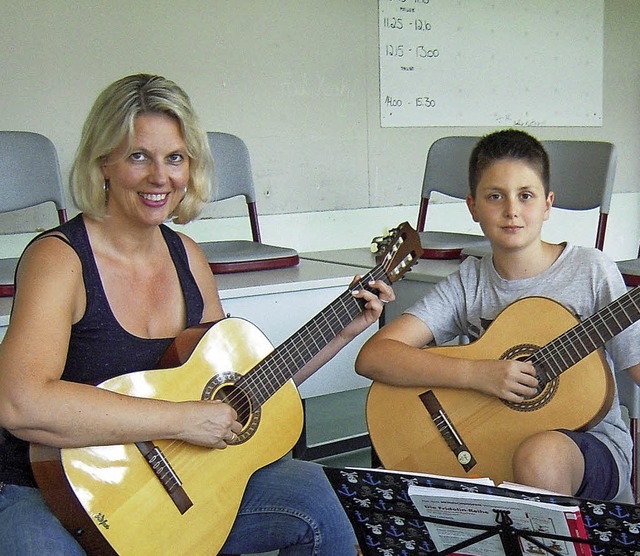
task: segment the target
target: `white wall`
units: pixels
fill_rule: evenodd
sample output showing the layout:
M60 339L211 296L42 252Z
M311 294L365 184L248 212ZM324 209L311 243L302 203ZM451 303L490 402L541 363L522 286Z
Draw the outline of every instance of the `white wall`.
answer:
M442 134L484 134L488 128L380 128L378 101L378 30L377 3L372 0L172 0L112 0L100 3L83 0L41 0L37 2L2 2L0 43L2 82L0 89L0 129L19 129L40 132L53 139L59 153L62 172L66 180L85 115L99 90L121 75L142 71L161 73L179 82L189 92L206 128L239 134L250 147L265 242L288 244L303 250L366 244L372 236L404 219L415 222L427 145ZM639 242L640 138L640 3L635 0L605 0L604 35L604 119L602 127L530 129L541 139L601 139L617 143L618 167L606 249L616 258L635 256ZM191 228L205 240L229 233L236 225L233 218L218 222L209 220ZM465 209L451 213L448 203L443 210L444 225L465 228L470 224ZM232 217L242 213L239 204L208 208L205 217ZM579 230L579 241L589 244L590 230L558 224L558 235ZM0 249L15 251L25 238L0 240ZM0 229L9 230L15 222L3 216ZM481 71L469 79L482 79ZM527 83L514 83L514 91Z
M406 220L415 227L418 211L418 205L275 215L266 215L260 218L263 241L276 245L292 247L301 252L369 246L372 238L384 234L386 230ZM640 233L640 193L622 193L614 195L605 240L605 253L615 260L636 258ZM553 242L569 241L580 245L593 246L598 216L597 211L568 214L555 210L543 229L543 239ZM247 217L227 217L198 220L186 226L177 226L198 241L205 241L251 237ZM441 229L470 233L481 233L479 227L471 219L464 203L438 203L434 201L429 210L428 229ZM17 257L33 234L11 234L0 239L0 257Z

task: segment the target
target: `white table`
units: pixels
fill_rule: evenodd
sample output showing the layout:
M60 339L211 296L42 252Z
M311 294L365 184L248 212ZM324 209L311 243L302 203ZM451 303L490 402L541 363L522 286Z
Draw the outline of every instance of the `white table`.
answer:
M399 315L416 301L425 295L428 290L441 280L459 268L460 260L420 259L405 276L402 280L393 284L394 291L396 295L396 301L385 307L385 320L391 320ZM327 262L353 267L359 267L361 272L365 269L371 269L376 265L375 256L368 248L353 248L341 250L309 252L300 254L302 259Z
M460 260L442 260L420 259L411 269L402 280L393 284L394 291L396 295L396 301L385 306L380 324L394 319L415 302L426 294L429 289L434 287L436 283L455 271L460 264ZM351 271L354 267L358 269L358 273L364 274L376 266L375 255L371 253L370 248L353 248L349 249L300 253L301 261L329 263L335 265L342 265ZM370 446L370 440L367 433L363 433L356 440L362 446ZM324 446L320 445L307 451L312 454L321 452ZM364 421L364 408L358 417ZM372 465L378 463L373 455ZM326 443L331 447L338 443ZM345 451L353 448L346 446ZM351 439L353 443L356 439Z

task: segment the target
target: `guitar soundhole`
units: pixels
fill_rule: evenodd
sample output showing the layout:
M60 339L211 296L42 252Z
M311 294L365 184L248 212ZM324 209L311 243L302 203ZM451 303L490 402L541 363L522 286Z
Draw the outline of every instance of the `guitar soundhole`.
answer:
M253 404L249 396L240 387L236 386L236 381L242 377L242 375L230 372L216 375L210 379L203 391L202 399L213 399L222 401L228 404L236 410L237 415L237 419L243 426L242 430L230 444L240 444L247 441L253 434L259 425L260 419L260 409L253 411L252 408Z
M511 402L502 400L500 401L512 409L525 412L537 410L549 403L554 396L558 389L559 383L559 378L557 377L550 380L539 380L538 393L533 396L520 402ZM539 346L528 344L521 344L511 348L501 356L501 359L508 359L525 360L536 351L539 349Z

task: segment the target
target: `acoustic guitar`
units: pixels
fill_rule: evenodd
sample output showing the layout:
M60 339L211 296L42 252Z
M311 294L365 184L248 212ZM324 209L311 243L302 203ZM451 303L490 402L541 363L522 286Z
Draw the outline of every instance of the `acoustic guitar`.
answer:
M240 318L226 318L214 324L185 330L186 344L180 335L169 351L179 354L190 350L187 361L177 367L130 373L107 380L99 387L128 395L174 401L220 399L233 406L243 427L236 440L225 450L208 449L179 441L159 440L124 445L100 446L59 450L36 445L31 446L32 469L43 494L64 525L91 555L145 555L170 554L195 556L216 554L223 545L233 524L248 481L254 471L286 455L293 447L301 432L303 420L302 404L292 377L341 331L363 311L364 303L351 295L353 290L367 287L370 280L382 280L389 284L401 278L421 256L419 236L407 223L402 223L385 242L385 249L376 260L380 263L276 349L254 325ZM194 337L198 343L192 351L184 346Z
M605 342L640 319L640 288L634 288L581 323L560 304L547 298L533 297L522 299L504 309L479 340L470 344L428 348L445 356L470 359L515 359L533 362L539 382L537 395L518 403L511 403L470 389L399 387L374 382L369 391L366 408L368 428L375 451L386 468L458 477L490 477L497 483L513 480L511 462L514 451L523 440L535 433L560 428L579 430L590 428L603 418L611 406L614 390L613 378L601 348Z

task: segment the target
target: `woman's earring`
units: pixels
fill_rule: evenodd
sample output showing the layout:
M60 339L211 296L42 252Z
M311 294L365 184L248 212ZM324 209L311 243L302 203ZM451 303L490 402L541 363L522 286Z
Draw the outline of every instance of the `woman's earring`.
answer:
M105 199L105 207L107 204L109 195L109 191L110 183L108 179L105 179L103 184L103 188Z

